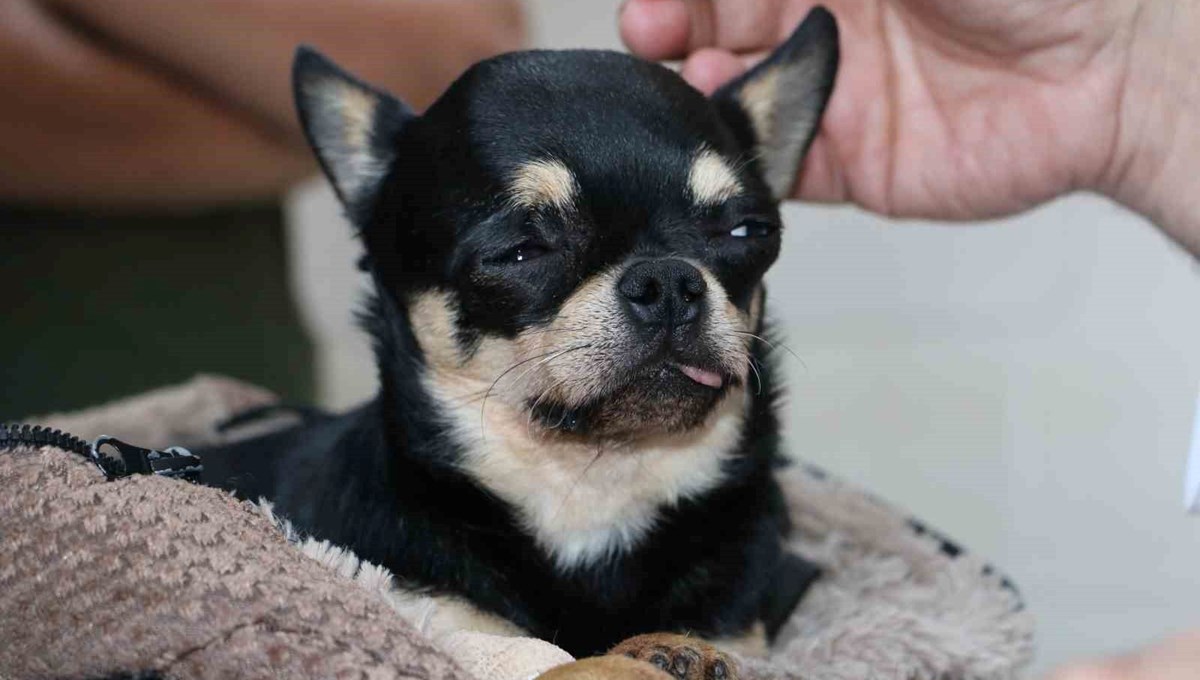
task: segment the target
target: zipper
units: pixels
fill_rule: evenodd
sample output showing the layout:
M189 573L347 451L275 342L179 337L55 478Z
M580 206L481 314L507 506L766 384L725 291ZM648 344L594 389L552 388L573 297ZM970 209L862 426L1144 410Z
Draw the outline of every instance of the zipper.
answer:
M22 446L33 447L51 446L65 450L85 458L94 464L106 478L111 481L137 474L151 474L199 483L203 468L199 457L182 447L174 446L159 450L139 447L109 436L101 436L90 443L83 439L57 429L29 424L0 424L0 452L9 451ZM108 455L108 449L115 451L116 456Z

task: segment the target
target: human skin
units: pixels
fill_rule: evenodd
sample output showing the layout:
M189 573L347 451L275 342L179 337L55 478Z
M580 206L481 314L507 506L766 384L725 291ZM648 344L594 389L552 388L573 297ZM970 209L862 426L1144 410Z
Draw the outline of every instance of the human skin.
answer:
M170 0L6 0L0 3L0 86L6 94L0 113L0 202L96 208L192 207L272 198L316 170L296 123L290 93L291 57L298 43L312 43L367 79L400 94L417 109L423 108L472 62L525 44L523 16L517 0Z
M1200 632L1193 632L1172 638L1142 651L1104 660L1073 665L1053 674L1048 680L1193 680L1200 676Z
M1074 190L1103 193L1149 218L1194 255L1200 255L1200 193L1190 187L1200 172L1200 113L1200 54L1193 37L1200 28L1200 0L824 0L842 26L843 61L833 98L795 190L805 200L851 202L885 215L953 220L979 219L1013 214ZM684 59L683 76L706 92L741 72L789 33L815 2L798 0L628 0L619 18L622 37L633 52L650 59Z

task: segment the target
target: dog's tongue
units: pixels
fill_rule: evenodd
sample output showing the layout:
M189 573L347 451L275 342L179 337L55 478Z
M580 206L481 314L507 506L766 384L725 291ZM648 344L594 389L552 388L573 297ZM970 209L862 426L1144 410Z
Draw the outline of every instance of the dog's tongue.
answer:
M723 377L715 372L709 371L695 367L683 365L679 365L678 368L687 377L700 384L714 389L718 389L722 387L724 383Z

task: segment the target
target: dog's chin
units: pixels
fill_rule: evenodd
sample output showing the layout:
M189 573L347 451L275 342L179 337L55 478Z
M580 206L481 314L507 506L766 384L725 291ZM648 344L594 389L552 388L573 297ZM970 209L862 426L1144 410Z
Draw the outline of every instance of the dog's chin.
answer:
M600 439L633 439L657 435L685 433L703 427L717 407L740 382L736 377L666 362L639 370L609 391L583 405L575 406L552 402L543 402L531 406L533 418L548 432L563 436Z

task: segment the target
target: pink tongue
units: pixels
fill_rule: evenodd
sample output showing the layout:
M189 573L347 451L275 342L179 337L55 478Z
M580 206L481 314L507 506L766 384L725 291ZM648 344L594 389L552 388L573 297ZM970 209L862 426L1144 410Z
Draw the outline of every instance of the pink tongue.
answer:
M696 382L711 388L718 389L722 387L724 382L722 376L714 372L704 370L699 368L679 364L678 368L684 375Z

